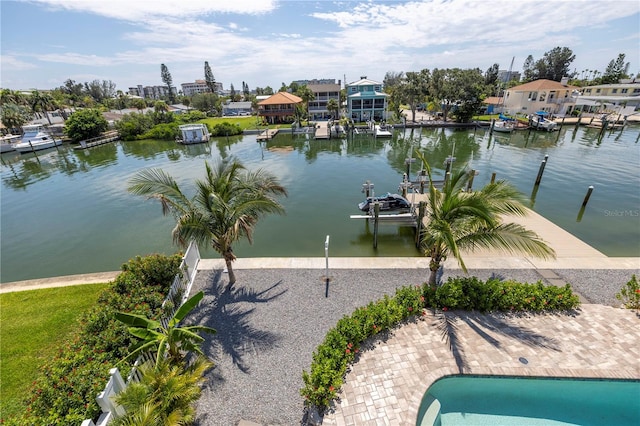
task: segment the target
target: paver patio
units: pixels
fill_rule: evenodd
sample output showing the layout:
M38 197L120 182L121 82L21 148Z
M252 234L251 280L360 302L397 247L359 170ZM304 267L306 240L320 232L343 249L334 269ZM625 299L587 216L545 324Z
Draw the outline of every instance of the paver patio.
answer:
M346 376L339 400L324 418L323 425L407 425L416 424L419 406L426 389L439 378L450 375L465 374L521 376L567 377L640 379L640 317L634 312L602 305L587 304L571 314L509 315L487 315L465 312L446 313L454 327L449 327L451 348L443 336L441 318L430 312L421 320L404 325L395 330L390 338L369 350L365 350Z

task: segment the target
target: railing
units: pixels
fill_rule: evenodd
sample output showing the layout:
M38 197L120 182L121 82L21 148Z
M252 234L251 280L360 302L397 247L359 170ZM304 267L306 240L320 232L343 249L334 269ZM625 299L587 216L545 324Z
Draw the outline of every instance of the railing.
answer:
M142 379L139 367L148 361L152 361L156 355L148 352L140 355L136 360L125 382L117 368L113 368L109 371L110 377L103 391L95 398L103 412L95 423L90 419L84 420L80 426L107 426L116 415L120 416L125 414L125 410L114 401L114 397L125 389L131 382L138 382ZM169 319L188 298L197 272L197 267L201 257L196 242L191 242L184 255L179 268L180 272L175 276L174 281L162 305L173 303L173 307L166 316L161 319L162 324L166 327Z

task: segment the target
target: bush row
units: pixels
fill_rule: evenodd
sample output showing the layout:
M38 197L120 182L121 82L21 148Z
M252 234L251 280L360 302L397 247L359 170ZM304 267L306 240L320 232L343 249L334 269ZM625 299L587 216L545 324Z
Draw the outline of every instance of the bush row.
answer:
M327 408L341 387L349 364L353 362L365 340L380 333L388 330L415 315L426 315L426 307L444 310L477 310L482 312L497 311L525 311L536 312L573 309L579 305L579 300L568 284L563 287L545 286L540 282L532 284L490 279L485 282L475 277L452 277L440 287L434 288L427 285L407 286L398 289L393 297L385 296L379 300L357 309L349 316L344 316L327 334L323 342L314 352L310 372L303 371L304 386L300 391L307 404L314 406L322 411Z
M55 356L42 368L40 376L33 382L27 402L27 410L21 418L9 419L5 424L28 425L39 424L78 425L88 418L96 419L101 411L95 399L104 388L109 378L109 370L128 354L132 338L124 325L115 319L114 314L118 311L130 312L158 319L163 313L162 303L179 269L181 254L171 256L153 255L133 259L121 267L122 271L105 291L100 296L96 306L83 315L71 340L63 345ZM123 376L127 374L129 366L122 365Z

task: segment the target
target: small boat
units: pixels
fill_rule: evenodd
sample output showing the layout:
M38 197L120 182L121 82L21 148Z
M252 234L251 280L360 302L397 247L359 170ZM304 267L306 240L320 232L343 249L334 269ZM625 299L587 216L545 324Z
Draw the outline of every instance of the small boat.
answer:
M496 132L506 133L510 133L511 132L515 129L515 121L508 121L498 120L494 122L492 130Z
M16 151L23 153L27 153L50 148L62 145L62 140L53 137L45 131L42 125L27 125L23 127L23 134L21 142L15 144Z
M553 121L546 119L545 117L548 113L543 111L539 111L529 117L529 123L530 127L535 129L542 130L551 131L558 130L557 124Z
M210 135L207 128L206 124L199 123L190 124L180 125L179 128L181 132L181 137L176 138L176 142L183 144L195 144L208 142L210 139Z
M15 144L22 138L18 135L9 134L9 135L2 136L0 139L0 153L10 152L15 151Z
M381 203L380 206L380 211L407 210L409 210L412 204L405 198L398 194L387 193L386 195L378 197L369 197L364 201L358 204L358 208L362 211L367 212L371 209L372 203L377 202Z

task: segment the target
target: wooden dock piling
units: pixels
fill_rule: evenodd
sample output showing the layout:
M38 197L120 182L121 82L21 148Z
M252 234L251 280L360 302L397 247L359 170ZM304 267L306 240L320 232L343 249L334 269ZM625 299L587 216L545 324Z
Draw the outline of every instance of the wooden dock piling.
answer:
M541 180L546 164L548 157L546 154L544 159L541 163L538 174L536 178L535 185L536 186L540 185Z
M374 206L374 235L373 248L377 250L378 236L379 217L380 207L380 203L375 201Z

